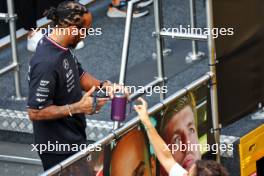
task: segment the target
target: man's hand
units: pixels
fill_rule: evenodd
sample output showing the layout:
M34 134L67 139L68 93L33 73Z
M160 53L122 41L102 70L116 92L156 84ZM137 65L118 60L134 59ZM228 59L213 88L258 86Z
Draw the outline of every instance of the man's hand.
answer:
M139 105L135 105L134 108L138 114L140 119L144 125L147 125L151 124L148 113L147 108L148 108L148 104L147 103L143 98L139 97L138 100L138 101L142 103Z
M79 102L68 105L61 106L51 105L45 108L40 110L38 109L34 109L28 108L28 113L29 117L32 121L43 120L50 120L57 119L65 117L67 117L71 114L84 113L89 114L98 113L99 111L109 98L96 98L97 102L94 110L93 104L94 98L90 95L95 91L95 87L91 88L86 94L84 94L82 98Z
M92 87L89 91L85 93L80 101L76 104L74 109L77 111L73 111L77 113L82 113L89 114L98 113L99 111L102 107L109 99L110 98L96 98L97 102L95 112L94 111L93 103L94 99L91 95L92 95L96 88L94 87Z

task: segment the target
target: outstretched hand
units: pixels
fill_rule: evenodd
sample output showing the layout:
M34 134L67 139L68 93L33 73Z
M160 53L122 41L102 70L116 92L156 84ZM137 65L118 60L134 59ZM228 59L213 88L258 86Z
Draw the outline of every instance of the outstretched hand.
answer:
M148 105L146 101L142 98L140 97L136 100L142 103L139 105L134 105L134 108L138 114L140 119L144 125L148 124L150 121L147 109L148 109Z

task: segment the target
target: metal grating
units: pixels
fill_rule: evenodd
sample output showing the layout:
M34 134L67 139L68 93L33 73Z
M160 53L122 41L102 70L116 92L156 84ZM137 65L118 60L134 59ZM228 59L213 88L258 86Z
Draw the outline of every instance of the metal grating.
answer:
M31 122L29 119L27 112L0 108L0 130L4 130L11 131L27 133L33 133L33 127ZM110 133L113 127L113 122L95 120L87 119L86 118L87 126L86 130L87 134L87 140L97 141L105 136Z

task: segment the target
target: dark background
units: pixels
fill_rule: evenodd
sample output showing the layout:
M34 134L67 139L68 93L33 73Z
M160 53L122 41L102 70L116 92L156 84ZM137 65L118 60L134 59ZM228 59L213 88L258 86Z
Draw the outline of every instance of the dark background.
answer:
M220 37L216 39L216 56L218 61L217 68L218 93L219 101L219 111L222 124L225 125L229 124L258 108L258 103L264 101L264 71L263 67L264 63L264 37L263 33L264 1L262 0L242 0L238 1L232 0L215 0L213 5L214 11L214 21L215 27L219 28L223 27L228 28L234 28L234 35L231 37Z

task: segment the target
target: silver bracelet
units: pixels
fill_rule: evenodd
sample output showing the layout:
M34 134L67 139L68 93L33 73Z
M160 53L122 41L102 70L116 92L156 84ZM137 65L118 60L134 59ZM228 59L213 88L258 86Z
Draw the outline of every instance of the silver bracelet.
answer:
M68 104L66 105L70 116L71 118L73 116L71 112L70 106Z

